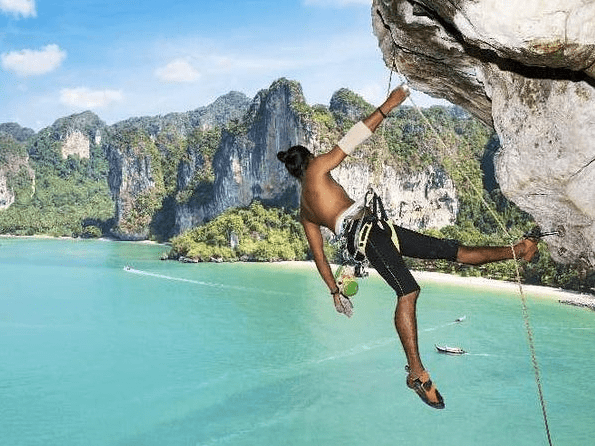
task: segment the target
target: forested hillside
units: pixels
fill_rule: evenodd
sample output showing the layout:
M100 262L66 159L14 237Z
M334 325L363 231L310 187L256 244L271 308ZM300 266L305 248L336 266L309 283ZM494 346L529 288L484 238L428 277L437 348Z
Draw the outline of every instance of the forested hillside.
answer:
M301 141L318 153L329 150L346 130L375 107L345 88L334 94L329 107L305 103L299 83L280 79L250 101L239 93L230 93L210 106L190 112L159 117L135 118L108 126L90 111L62 119L37 133L14 124L0 124L0 233L20 235L47 234L57 236L88 237L104 236L128 240L150 239L173 242L170 257L188 261L281 260L307 260L307 245L295 213L299 189L275 157L277 151ZM435 235L460 239L465 244L507 244L518 239L533 226L531 218L503 197L494 179L492 157L499 144L492 131L458 107L432 107L421 111L404 105L391 113L374 136L346 162L347 182L360 182L363 171L377 189L389 190L397 179L405 183L393 195L405 190L416 194L412 203L401 202L401 208L422 214L431 203L427 201L430 190L440 190L452 182L452 194L444 188L445 211L452 212L451 225L428 227L422 217L415 228ZM541 244L539 259L522 267L525 281L587 291L594 285L593 273L552 262L545 244ZM507 279L515 277L513 262L471 268L444 262L411 262L412 267ZM429 169L420 185L409 179ZM337 261L333 246L327 246L328 254Z

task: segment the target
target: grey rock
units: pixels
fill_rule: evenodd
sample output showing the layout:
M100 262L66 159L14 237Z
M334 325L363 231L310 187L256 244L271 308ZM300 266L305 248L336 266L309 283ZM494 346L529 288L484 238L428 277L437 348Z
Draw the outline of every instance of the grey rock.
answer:
M460 105L497 131L502 147L496 155L496 178L505 196L531 214L544 230L562 229L565 236L547 238L553 257L562 262L578 262L592 270L595 265L595 147L592 143L595 132L595 29L592 25L595 17L595 3L578 0L529 0L520 4L503 0L461 0L446 2L435 0L372 0L372 22L386 65L404 76L413 88Z

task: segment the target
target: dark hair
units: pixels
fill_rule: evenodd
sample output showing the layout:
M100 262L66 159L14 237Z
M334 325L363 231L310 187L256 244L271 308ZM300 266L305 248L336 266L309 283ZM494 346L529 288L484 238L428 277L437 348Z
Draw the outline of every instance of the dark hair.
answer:
M305 147L300 145L291 146L290 150L278 152L277 157L280 161L284 163L289 173L296 178L301 179L306 169L311 158L313 158L313 154Z

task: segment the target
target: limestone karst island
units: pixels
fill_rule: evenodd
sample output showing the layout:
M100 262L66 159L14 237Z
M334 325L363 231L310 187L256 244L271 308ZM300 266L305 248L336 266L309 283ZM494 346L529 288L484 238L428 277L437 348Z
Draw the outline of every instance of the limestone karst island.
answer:
M369 184L382 185L379 190L392 216L404 226L478 243L505 241L496 221L467 182L472 180L515 238L536 226L559 235L542 240L539 260L522 267L525 282L593 292L595 256L595 152L591 143L595 129L594 63L592 27L583 26L591 17L582 1L554 2L527 1L521 11L504 2L373 1L371 12L372 25L387 68L408 81L412 88L449 100L455 106L426 108L427 123L413 107L407 104L389 116L383 128L347 163L333 173L350 195L361 196ZM329 150L347 128L375 107L347 89L338 90L327 105L307 105L298 81L281 78L250 99L240 92L230 92L210 104L185 113L133 118L108 126L92 111L65 117L37 133L16 123L0 123L0 234L80 237L109 237L122 240L154 240L173 244L167 256L192 261L306 259L308 254L295 213L300 191L274 155L298 140L319 152ZM513 275L509 266L467 268L437 264L422 266L452 272L508 279Z

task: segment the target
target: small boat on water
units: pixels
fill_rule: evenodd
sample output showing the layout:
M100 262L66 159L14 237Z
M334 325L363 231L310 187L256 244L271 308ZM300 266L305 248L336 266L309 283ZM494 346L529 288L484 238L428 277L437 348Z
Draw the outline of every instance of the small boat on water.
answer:
M437 351L441 353L457 355L461 355L466 353L466 351L459 347L450 347L446 345L443 346L435 345Z

